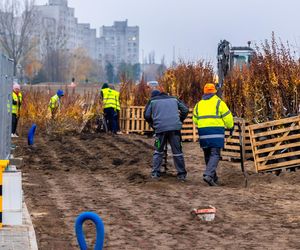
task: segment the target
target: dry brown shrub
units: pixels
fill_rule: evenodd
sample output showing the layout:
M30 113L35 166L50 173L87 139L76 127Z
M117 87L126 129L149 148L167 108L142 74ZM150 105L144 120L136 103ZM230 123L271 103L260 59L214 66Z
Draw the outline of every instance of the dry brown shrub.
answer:
M232 71L225 81L224 90L225 88L225 99L232 112L239 117L243 117L250 121L261 122L269 120L279 119L291 115L295 115L299 114L299 107L300 67L300 63L295 54L291 51L289 43L277 42L273 33L271 41L266 40L262 45L256 47L256 53L249 67L237 68Z
M24 99L21 111L21 123L23 127L27 127L34 123L42 130L49 132L61 133L79 131L87 121L97 116L102 111L99 101L99 95L96 93L86 92L82 95L75 93L74 89L70 91L68 88L65 88L65 94L61 100L61 108L55 119L52 119L48 106L50 99L55 93L50 87L43 87L41 88L28 88L23 93Z

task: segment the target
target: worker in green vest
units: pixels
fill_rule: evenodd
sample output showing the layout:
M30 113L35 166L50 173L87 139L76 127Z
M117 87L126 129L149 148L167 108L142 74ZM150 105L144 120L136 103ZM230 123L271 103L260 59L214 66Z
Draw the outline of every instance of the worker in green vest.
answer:
M11 137L18 137L17 133L16 133L18 122L20 115L20 111L22 103L22 98L23 100L22 94L20 89L20 85L16 83L13 84L12 101L12 111L11 109L12 115L12 126Z
M117 130L117 126L116 122L117 114L116 109L117 111L116 95L116 91L110 88L109 87L107 83L104 83L102 87L101 92L102 101L103 105L104 115L108 129L108 131L114 134L116 134Z
M61 97L65 95L64 94L63 90L59 89L55 95L50 98L49 107L48 105L50 112L51 110L51 115L53 119L55 118L61 106Z

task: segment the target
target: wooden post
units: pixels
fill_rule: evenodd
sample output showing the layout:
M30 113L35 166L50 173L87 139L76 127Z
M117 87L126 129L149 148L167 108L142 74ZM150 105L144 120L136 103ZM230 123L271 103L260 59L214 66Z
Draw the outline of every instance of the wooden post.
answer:
M140 125L141 121L140 120L140 116L141 108L137 108L136 111L136 128L137 132L143 132L142 129L142 127Z
M128 134L129 134L130 124L130 107L127 107L126 109L125 124L125 133Z

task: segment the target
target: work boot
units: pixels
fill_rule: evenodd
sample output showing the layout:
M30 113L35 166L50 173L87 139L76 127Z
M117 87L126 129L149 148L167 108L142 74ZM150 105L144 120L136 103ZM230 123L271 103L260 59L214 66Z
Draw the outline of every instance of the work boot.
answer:
M160 178L160 174L156 173L152 173L151 176L152 179L155 180L159 180Z
M213 179L216 184L219 185L219 183L218 179L219 179L217 175L215 175Z
M186 176L184 175L178 175L177 178L179 181L184 182L186 181Z
M215 183L214 179L209 176L204 176L203 179L209 186L218 186L216 182Z

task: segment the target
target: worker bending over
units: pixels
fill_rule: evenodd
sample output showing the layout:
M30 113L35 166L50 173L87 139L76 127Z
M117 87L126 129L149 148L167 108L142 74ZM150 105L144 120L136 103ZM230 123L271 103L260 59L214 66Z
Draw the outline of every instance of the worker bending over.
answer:
M203 180L211 186L217 186L218 178L216 171L220 157L220 153L222 148L224 148L225 128L233 129L234 125L233 117L230 111L227 106L216 94L217 91L214 84L209 83L204 86L204 94L202 98L196 105L193 112L193 121L198 128L198 132L200 145L204 152L205 161L206 165L206 169L203 176Z
M188 114L189 109L184 103L175 97L168 95L157 90L153 90L151 94L151 99L146 106L144 115L145 119L155 131L155 151L153 155L153 159L152 178L158 179L160 176L160 169L162 162L164 153L164 149L165 145L169 142L172 150L174 162L177 172L177 179L184 181L186 178L187 172L185 168L184 156L182 151L181 140L181 132L182 124Z
M49 107L48 105L50 112L51 110L51 114L53 120L56 116L61 106L61 97L65 95L64 94L63 90L59 89L55 95L50 98Z

